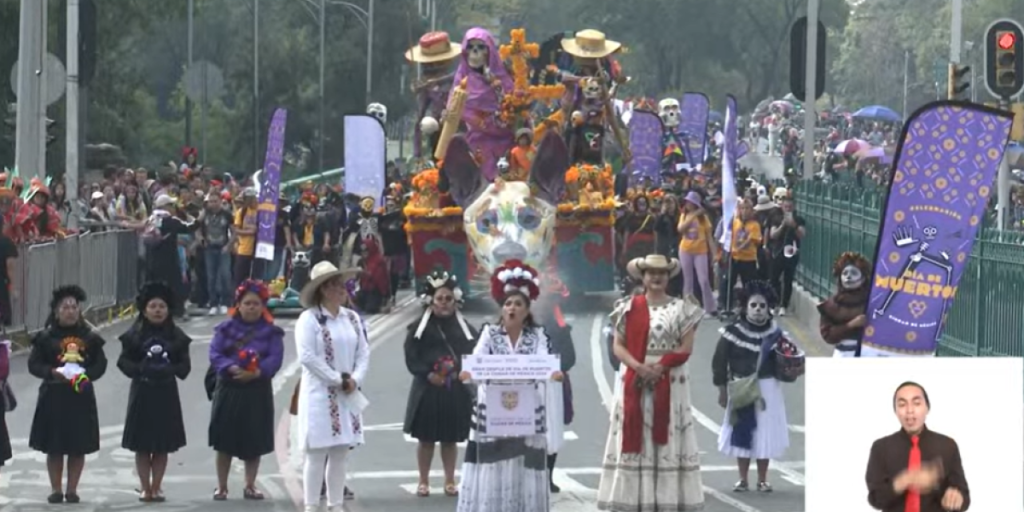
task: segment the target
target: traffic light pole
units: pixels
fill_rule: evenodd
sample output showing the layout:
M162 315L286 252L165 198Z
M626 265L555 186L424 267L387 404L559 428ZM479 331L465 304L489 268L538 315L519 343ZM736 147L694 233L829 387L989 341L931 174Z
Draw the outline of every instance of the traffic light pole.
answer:
M1010 202L1010 193L1011 185L1009 160L1005 153L999 165L997 180L997 223L999 231L1004 231L1007 226L1007 214ZM1010 99L1003 96L1000 100L1000 108L1007 111L1011 111Z
M15 166L23 176L33 177L39 170L41 147L45 147L45 135L40 139L40 131L45 129L38 113L42 107L42 73L43 63L42 40L44 36L43 9L46 3L35 0L21 0L20 11L19 51L18 68L16 125L16 147Z
M816 140L815 131L817 115L815 106L817 94L816 88L817 38L819 11L819 0L808 0L807 15L807 33L805 74L806 72L804 110L805 114L804 133L804 152L803 177L812 179L816 171L814 149Z

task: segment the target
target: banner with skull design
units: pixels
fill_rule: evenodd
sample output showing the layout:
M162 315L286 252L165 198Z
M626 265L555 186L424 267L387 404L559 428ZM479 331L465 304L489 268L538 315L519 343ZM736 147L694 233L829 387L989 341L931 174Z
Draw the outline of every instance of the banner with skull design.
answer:
M380 118L371 114L349 114L344 116L344 163L345 167L344 182L345 192L363 197L372 197L377 205L381 204L382 195L386 186L386 164L387 140L384 125Z
M684 94L681 102L680 113L681 118L678 129L687 143L686 156L691 166L695 168L702 164L705 158L707 138L707 128L710 112L710 104L706 94L690 92Z
M633 114L628 125L629 133L629 145L632 155L632 159L629 166L633 183L647 177L655 184L660 184L661 180L662 150L662 135L664 128L660 117L654 112L643 110L636 110Z
M914 113L904 127L896 155L880 229L866 315L868 320L858 353L863 357L908 356L931 356L935 353L946 316L951 307L993 190L992 186L1010 134L1013 114L974 104L950 101L940 101L926 105Z

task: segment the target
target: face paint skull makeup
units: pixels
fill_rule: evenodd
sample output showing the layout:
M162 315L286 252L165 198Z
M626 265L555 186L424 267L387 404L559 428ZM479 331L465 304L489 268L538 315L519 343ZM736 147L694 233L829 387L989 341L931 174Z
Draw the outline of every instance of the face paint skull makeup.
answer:
M759 326L766 324L770 319L768 304L767 300L763 295L755 294L750 297L746 305L746 319L752 324Z
M466 54L469 66L475 70L479 71L486 67L489 61L489 48L483 40L477 39L471 39L464 50Z
M851 290L859 288L864 282L864 276L860 269L854 265L848 265L843 268L840 277L840 281L841 285L844 289Z
M666 128L676 128L681 122L679 101L670 98L659 101L659 116Z

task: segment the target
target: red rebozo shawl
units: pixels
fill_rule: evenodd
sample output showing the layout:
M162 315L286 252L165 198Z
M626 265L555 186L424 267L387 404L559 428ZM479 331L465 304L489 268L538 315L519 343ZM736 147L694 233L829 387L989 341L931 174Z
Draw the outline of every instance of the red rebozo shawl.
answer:
M625 375L624 386L622 453L641 453L643 444L643 414L642 405L644 388L637 385L638 376L634 369L628 368ZM629 311L625 315L625 330L627 350L636 361L644 365L650 328L650 313L645 295L633 296ZM654 408L652 434L654 443L658 445L668 445L668 436L671 405L670 394L670 380L666 374L654 386ZM662 356L658 364L668 368L680 366L688 360L690 353L671 352Z

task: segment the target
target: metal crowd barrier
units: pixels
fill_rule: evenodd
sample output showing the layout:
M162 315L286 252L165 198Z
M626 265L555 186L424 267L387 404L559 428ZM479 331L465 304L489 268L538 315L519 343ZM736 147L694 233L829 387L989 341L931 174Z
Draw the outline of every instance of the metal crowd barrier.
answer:
M9 330L33 333L42 329L49 312L49 304L53 290L58 286L75 284L83 288L88 296L87 307L92 309L113 307L134 300L138 286L139 242L138 233L130 230L117 230L71 236L62 240L21 246L12 277L12 323Z

